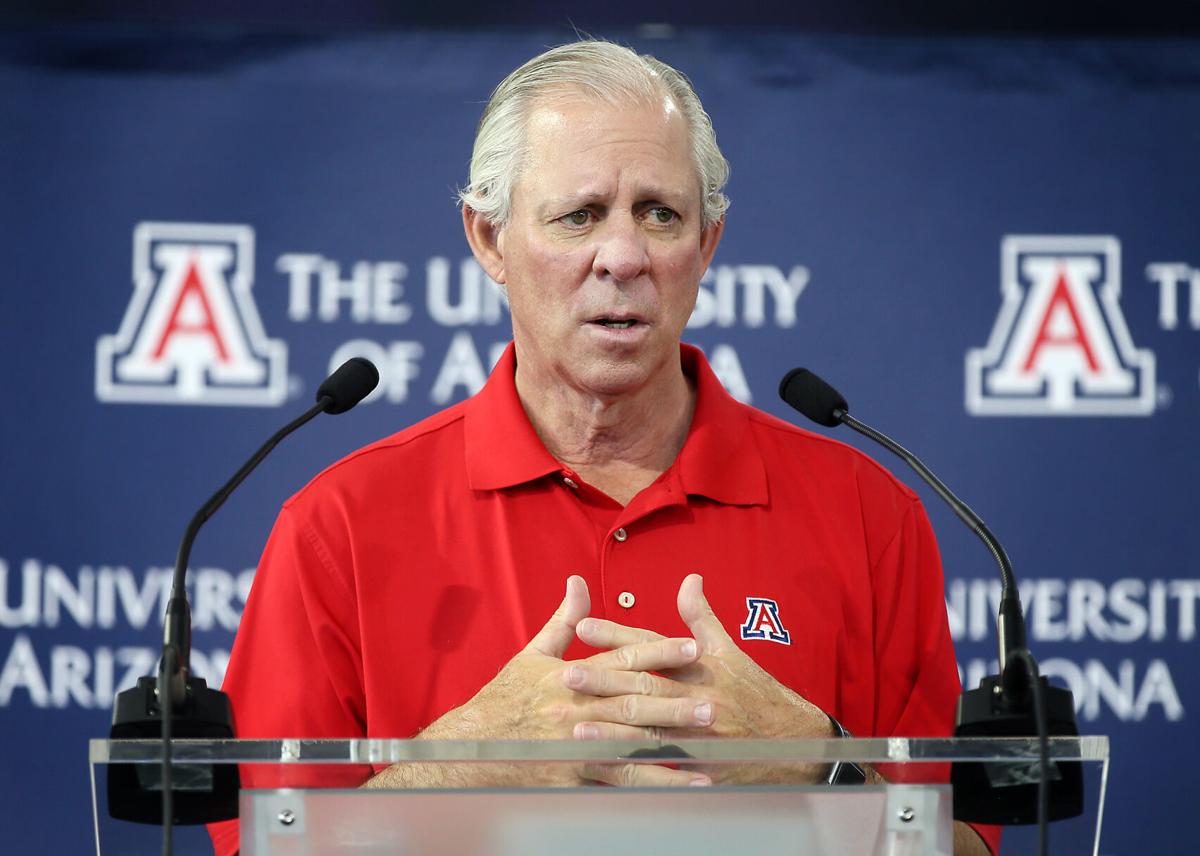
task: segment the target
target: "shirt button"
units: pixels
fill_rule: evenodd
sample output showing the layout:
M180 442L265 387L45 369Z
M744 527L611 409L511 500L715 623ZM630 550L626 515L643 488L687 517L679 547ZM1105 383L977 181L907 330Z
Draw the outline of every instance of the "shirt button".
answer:
M625 608L630 608L634 605L636 600L634 595L630 592L626 591L621 593L617 598L619 605Z
M577 483L573 481L570 477L564 477L563 480L564 484L573 489L577 489L578 487Z
M626 530L623 528L618 528L615 532L613 536L617 542L625 542L628 536Z

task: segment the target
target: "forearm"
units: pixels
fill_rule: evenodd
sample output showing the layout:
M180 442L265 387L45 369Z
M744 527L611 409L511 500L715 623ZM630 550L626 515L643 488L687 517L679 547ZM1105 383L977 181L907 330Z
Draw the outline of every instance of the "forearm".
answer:
M497 784L496 780L502 772L500 768L506 768L511 765L483 764L473 764L458 762L405 762L392 765L377 774L363 784L364 788L404 789L484 787Z
M546 765L529 765L489 762L404 762L393 765L376 774L362 786L368 788L439 788L500 787L516 785L552 784L545 775L537 776L537 772L546 770ZM511 738L514 726L502 716L483 717L479 715L479 699L487 695L486 688L470 701L445 713L415 736L413 740L465 740L474 741Z
M478 787L490 784L484 780L489 765L440 762L401 762L393 765L379 772L362 786L368 788L431 788ZM412 739L423 740L481 739L478 730L471 727L472 721L469 704L445 713Z
M953 850L954 856L992 856L990 849L972 827L962 821L955 821L953 825Z

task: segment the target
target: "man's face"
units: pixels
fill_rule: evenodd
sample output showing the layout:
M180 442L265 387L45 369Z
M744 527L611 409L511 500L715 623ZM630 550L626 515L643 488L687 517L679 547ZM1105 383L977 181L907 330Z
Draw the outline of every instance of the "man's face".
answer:
M527 130L531 160L513 189L511 221L495 235L498 268L488 272L507 287L518 351L518 381L545 384L565 383L590 395L609 397L634 392L679 370L678 342L694 304L699 282L714 252L722 226L701 229L701 194L684 121L673 102L615 107L580 97L546 101L532 112Z

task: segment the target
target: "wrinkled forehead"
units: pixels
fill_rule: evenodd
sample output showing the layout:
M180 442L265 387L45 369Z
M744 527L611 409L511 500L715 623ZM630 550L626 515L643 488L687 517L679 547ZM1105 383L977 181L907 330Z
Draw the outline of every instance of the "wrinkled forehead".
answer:
M551 98L539 99L525 116L523 145L526 162L533 149L549 140L556 144L564 144L568 139L584 146L629 115L638 115L639 122L638 130L649 136L673 137L687 143L686 124L674 101L669 98L641 99L616 102L591 98L575 93Z
M587 91L565 89L547 94L531 104L525 117L520 168L514 178L514 190L532 170L536 172L551 162L584 161L606 140L634 138L651 152L660 151L664 166L685 170L699 180L686 119L673 98L666 91L600 98ZM630 128L629 117L636 117L636 122Z

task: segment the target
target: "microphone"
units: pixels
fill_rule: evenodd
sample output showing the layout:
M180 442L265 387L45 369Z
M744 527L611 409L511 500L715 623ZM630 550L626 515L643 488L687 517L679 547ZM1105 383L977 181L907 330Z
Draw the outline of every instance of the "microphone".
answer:
M1050 685L1038 672L1036 662L1026 646L1026 629L1015 579L1007 553L979 516L956 496L923 462L889 437L851 416L846 399L825 381L803 367L789 371L780 381L779 396L789 405L816 423L832 428L844 424L893 452L915 471L983 542L1001 568L1002 590L997 620L999 648L999 675L984 678L977 689L964 692L958 701L955 736L1041 737L1042 775L1035 777L1010 765L987 767L979 763L954 763L952 773L955 819L994 824L1024 824L1040 822L1039 816L1060 819L1082 814L1082 772L1078 763L1057 764L1058 779L1049 784L1046 735L1078 736L1072 691Z
M332 416L343 413L355 406L375 389L379 381L378 369L368 360L361 357L354 357L344 363L321 383L316 394L318 405L325 399L329 399L323 410Z
M831 386L809 370L802 368L796 368L787 373L781 381L779 390L781 398L788 404L810 420L826 427L835 427L841 424L840 416L848 413L848 405L844 397Z
M178 549L164 626L164 640L158 675L141 677L135 687L116 695L110 739L163 739L163 764L108 764L108 811L113 818L164 826L164 852L170 853L172 824L194 825L235 818L238 812L238 775L236 764L191 765L172 772L170 738L223 739L234 737L229 697L190 674L191 623L185 580L191 548L198 531L282 439L321 413L340 414L353 408L377 386L379 377L376 367L366 359L356 357L346 362L323 381L317 392L315 405L274 434L192 517ZM183 781L172 783L172 774Z
M951 508L955 513L985 544L999 564L1003 582L999 618L999 661L1001 674L1006 674L1010 651L1025 647L1025 626L1017 588L1008 556L983 521L913 454L890 438L851 416L846 399L825 381L807 369L797 368L787 373L780 383L780 396L784 401L814 422L829 427L845 424L883 446L903 459ZM1016 693L1021 689L1015 683L1005 688ZM1016 671L1010 680L1016 682Z

